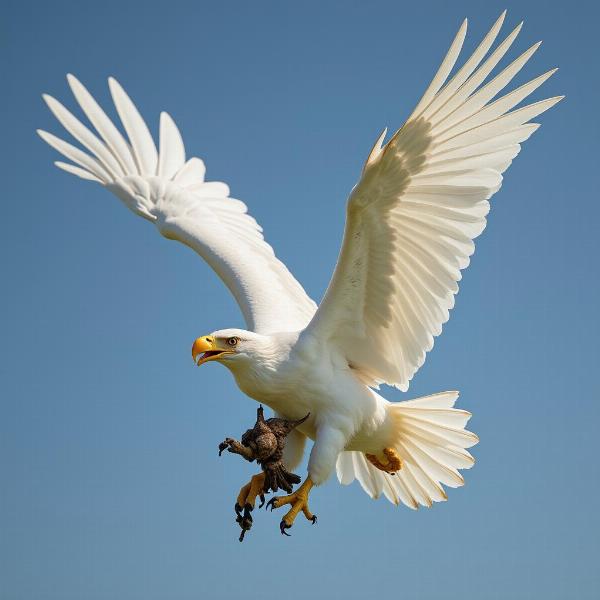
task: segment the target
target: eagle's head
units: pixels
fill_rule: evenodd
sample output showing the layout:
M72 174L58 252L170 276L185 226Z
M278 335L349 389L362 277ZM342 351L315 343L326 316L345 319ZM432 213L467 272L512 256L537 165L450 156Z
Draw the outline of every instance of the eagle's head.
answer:
M255 363L260 361L268 351L270 344L270 337L239 329L223 329L198 338L194 342L192 348L192 357L198 366L210 361L218 361L231 368L248 362Z

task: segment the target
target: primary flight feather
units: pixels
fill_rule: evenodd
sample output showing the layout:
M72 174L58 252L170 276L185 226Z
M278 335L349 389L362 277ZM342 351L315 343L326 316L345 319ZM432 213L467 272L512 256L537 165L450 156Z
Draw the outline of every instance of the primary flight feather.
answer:
M375 391L382 382L405 391L447 320L461 276L474 250L473 240L484 230L491 196L501 188L502 175L538 126L530 121L563 98L557 97L518 106L556 71L552 70L509 92L503 91L540 46L535 44L495 75L495 68L517 38L521 24L492 50L505 18L504 12L461 68L454 69L466 34L467 20L463 22L441 66L407 122L385 143L385 130L371 150L361 176L348 201L344 237L338 262L321 304L317 307L265 240L260 227L223 182L205 182L205 165L198 157L187 160L181 136L169 114L161 113L158 150L137 108L116 80L109 78L110 91L127 137L123 136L76 77L67 76L73 94L96 132L92 131L52 96L44 96L50 110L84 150L41 130L40 136L72 162L55 165L80 177L100 183L118 196L132 211L155 223L162 236L183 242L205 259L229 288L241 308L249 330L226 329L195 339L192 352L198 365L215 360L230 368L241 390L289 420L310 417L289 436L284 460L291 470L301 461L306 437L314 440L305 481L295 493L273 501L273 506L291 505L280 526L284 533L301 511L311 519L307 498L312 487L325 481L336 467L339 479L345 485L356 479L373 498L383 493L390 501L414 508L447 499L443 486L458 487L464 482L459 470L471 467L474 461L467 449L479 440L464 428L471 414L453 407L459 393L451 392L391 404ZM242 489L238 502L252 508L264 482L258 474Z

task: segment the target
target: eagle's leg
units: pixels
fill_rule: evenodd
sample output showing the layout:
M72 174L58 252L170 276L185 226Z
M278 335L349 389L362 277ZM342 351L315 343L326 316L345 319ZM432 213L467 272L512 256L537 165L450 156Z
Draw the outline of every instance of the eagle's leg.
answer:
M234 507L237 516L236 521L240 525L242 532L239 539L243 541L245 533L251 528L253 520L251 514L255 506L256 498L260 497L261 501L260 508L264 505L265 500L264 495L264 490L265 474L262 472L253 476L248 483L241 488Z
M350 433L338 427L323 426L318 428L308 464L308 477L295 492L287 496L272 499L267 505L274 509L290 503L291 507L280 523L280 533L287 535L286 530L292 526L301 510L306 518L314 524L318 519L310 512L308 501L309 494L314 485L319 485L328 479L335 467L339 454L347 445Z
M272 510L287 504L291 505L290 509L283 518L280 524L280 529L282 534L289 535L285 530L291 528L298 514L302 512L307 519L315 524L318 518L310 512L308 502L309 494L314 484L310 477L307 477L300 487L292 494L285 496L272 498L267 505Z
M262 472L252 476L249 482L242 487L238 495L235 508L237 512L242 510L242 508L249 507L250 511L254 509L257 496L261 499L261 508L264 503L264 492L263 490L265 478L265 473Z
M386 459L385 463L381 462L377 456L372 454L365 454L367 460L377 468L387 473L393 474L402 469L402 461L396 450L393 448L384 448L383 453Z

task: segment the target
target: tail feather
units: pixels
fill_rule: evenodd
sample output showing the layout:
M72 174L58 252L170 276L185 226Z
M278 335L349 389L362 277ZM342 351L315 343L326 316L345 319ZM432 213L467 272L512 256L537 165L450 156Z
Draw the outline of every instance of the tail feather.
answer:
M373 498L378 498L382 491L382 482L376 477L375 470L368 469L368 464L363 455L359 453L353 453L352 458L354 469L354 473L363 488Z
M382 493L394 504L402 503L415 510L421 505L430 507L434 502L445 501L447 497L442 485L455 488L464 485L464 480L458 469L467 469L474 465L474 457L465 449L478 443L477 435L464 429L471 415L466 411L453 408L459 392L444 392L404 402L390 404L388 408L396 433L394 447L402 459L403 467L393 475L383 472L367 461L363 453L356 451L347 451L340 454L337 464L338 480L346 486L356 479L372 498L378 498Z
M337 460L336 468L338 479L342 485L348 485L353 482L355 478L353 460L354 453L345 451L346 452L341 452Z

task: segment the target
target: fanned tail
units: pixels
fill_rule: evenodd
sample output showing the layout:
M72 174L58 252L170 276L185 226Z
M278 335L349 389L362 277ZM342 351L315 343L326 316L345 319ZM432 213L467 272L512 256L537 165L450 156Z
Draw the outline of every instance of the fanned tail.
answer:
M380 470L369 462L363 453L355 451L346 451L340 454L337 463L337 472L340 483L347 485L357 478L365 491L373 498L378 498L382 493L394 504L402 503L416 510L420 505L430 507L434 502L448 500L443 486L459 487L465 484L459 469L469 469L476 461L466 449L478 443L478 436L464 428L471 416L469 412L453 408L459 394L454 390L399 403L389 403L388 409L396 435L393 447L402 460L402 468L393 475Z

